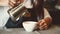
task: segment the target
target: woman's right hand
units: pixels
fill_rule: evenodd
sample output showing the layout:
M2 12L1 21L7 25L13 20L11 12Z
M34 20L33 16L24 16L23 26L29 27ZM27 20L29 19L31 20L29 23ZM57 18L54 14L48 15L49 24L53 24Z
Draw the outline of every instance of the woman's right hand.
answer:
M10 8L14 8L15 7L24 1L25 0L9 0L9 4ZM29 13L27 13L23 16L26 17L30 17L32 15Z
M10 7L10 8L14 8L15 7L24 1L25 0L9 0L9 3L8 3Z

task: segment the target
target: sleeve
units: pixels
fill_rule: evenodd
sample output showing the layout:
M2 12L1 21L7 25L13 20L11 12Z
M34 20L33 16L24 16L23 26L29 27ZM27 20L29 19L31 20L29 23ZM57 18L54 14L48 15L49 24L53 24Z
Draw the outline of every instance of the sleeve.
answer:
M49 17L51 20L52 18L47 10L47 9L44 8L44 18Z
M27 1L24 6L27 8L33 8L33 5L31 4L31 0L27 0Z

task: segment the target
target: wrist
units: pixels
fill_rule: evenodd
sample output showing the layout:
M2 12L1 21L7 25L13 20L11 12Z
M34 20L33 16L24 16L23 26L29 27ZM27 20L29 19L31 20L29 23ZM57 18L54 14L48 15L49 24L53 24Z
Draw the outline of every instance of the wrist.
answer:
M46 23L50 24L52 20L53 19L51 19L48 17L47 17L43 19L47 22Z

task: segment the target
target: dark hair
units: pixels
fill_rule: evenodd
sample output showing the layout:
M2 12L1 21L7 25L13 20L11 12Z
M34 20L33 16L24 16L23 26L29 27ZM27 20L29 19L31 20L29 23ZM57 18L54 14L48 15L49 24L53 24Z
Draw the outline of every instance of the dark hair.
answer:
M44 18L44 13L43 9L44 1L42 0L36 0L37 2L37 4L33 3L33 7L34 5L33 9L36 15L39 16L39 20L40 19Z
M37 5L34 1L34 0L31 0L32 4L33 4L33 8L31 9L28 8L28 10L31 14L31 17L33 21L34 21L38 21L40 19L44 18L44 14L43 7L44 3L43 5L43 0L36 0L37 1ZM37 15L39 18L38 20L37 19Z

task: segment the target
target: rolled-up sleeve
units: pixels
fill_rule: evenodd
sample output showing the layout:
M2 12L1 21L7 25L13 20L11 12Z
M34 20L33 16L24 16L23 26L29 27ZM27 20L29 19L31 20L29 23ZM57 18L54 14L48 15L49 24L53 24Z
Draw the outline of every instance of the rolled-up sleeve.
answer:
M27 0L26 4L25 2L25 7L28 8L33 8L33 5L31 4L31 0Z
M49 13L47 9L44 8L44 18L49 17L51 20L52 18Z

